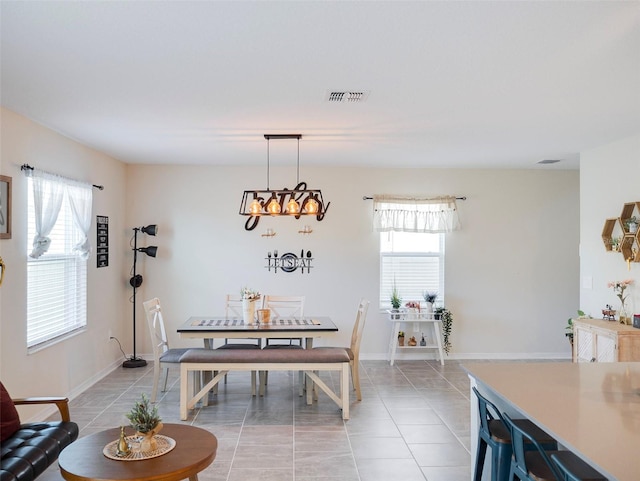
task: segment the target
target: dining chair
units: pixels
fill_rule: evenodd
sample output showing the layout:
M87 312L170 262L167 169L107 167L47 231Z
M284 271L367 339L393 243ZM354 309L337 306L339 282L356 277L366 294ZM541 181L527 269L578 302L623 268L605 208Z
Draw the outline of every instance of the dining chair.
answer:
M536 440L531 433L516 424L507 413L503 413L502 416L511 433L513 452L509 477L510 481L517 479L524 481L607 481L604 477L570 451L546 450ZM528 446L533 449L527 450ZM569 478L567 472L571 473Z
M160 374L160 370L164 368L164 380L162 392L166 391L169 367L174 366L179 366L179 359L189 348L170 348L166 333L163 316L160 302L158 298L153 298L143 303L151 336L154 361L154 372L152 393L150 398L151 402L156 402Z
M233 339L233 342L229 342L228 338L224 338L224 344L218 347L217 349L261 349L261 341L259 338L243 339ZM225 297L225 317L237 317L242 318L242 295L237 295L227 294ZM251 371L251 379L252 395L256 396L256 371ZM224 384L228 383L226 374L224 378Z
M227 294L225 297L225 317L230 318L237 317L241 319L243 318L242 307L243 304L242 297L238 295ZM234 339L233 343L229 342L229 338L224 338L224 345L217 347L224 349L261 349L261 343L259 338L243 339Z
M332 346L322 347L325 348L344 349L349 356L350 362L351 377L353 386L356 392L356 396L358 401L362 400L359 372L359 357L360 347L368 309L370 302L363 298L359 301L349 347L336 347Z
M264 295L262 309L268 309L271 311L270 315L271 319L286 318L302 318L304 315L304 308L305 296L292 296ZM276 339L266 338L264 349L300 349L304 348L301 338L282 339ZM260 392L263 393L268 381L268 371L261 371L260 376ZM302 395L304 378L302 372L299 373L300 389L300 395Z
M270 315L272 319L276 318L300 318L304 317L304 310L305 296L285 296L265 295L263 301L263 309L268 309L272 312ZM298 338L290 339L280 339L276 340L267 338L265 347L270 346L293 346L302 348L302 339ZM278 343L278 341L283 341L287 344ZM293 342L298 342L298 344L293 344Z
M491 449L491 481L506 481L509 477L511 461L513 452L511 434L497 407L480 393L474 385L472 389L478 401L479 425L476 457L474 477L474 481L481 481L488 447ZM511 421L531 433L544 449L557 449L557 443L555 439L527 419L515 419Z

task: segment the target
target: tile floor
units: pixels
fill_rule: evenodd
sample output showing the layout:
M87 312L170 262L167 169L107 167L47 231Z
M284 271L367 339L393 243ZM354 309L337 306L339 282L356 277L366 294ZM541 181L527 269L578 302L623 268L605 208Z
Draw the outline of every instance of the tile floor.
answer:
M469 381L458 361L447 361L443 367L435 361L401 361L392 366L383 361L363 361L361 371L363 401L355 402L355 392L351 397L351 419L344 422L335 404L321 392L319 400L309 407L297 393L297 374L284 372L270 372L266 397L251 397L249 373L231 373L208 407L201 407L191 412L186 423L209 430L217 436L219 444L217 456L213 464L199 475L200 481L394 481L468 481L471 476L471 458L469 450ZM143 392L150 396L152 381L152 368L150 363L146 368L129 369L119 368L70 402L71 418L80 425L80 437L128 423L124 415ZM170 370L168 392L159 393L158 409L164 423L180 423L178 410L179 396L178 369ZM39 481L58 481L62 479L56 464L40 477ZM324 378L335 385L339 379L327 373Z

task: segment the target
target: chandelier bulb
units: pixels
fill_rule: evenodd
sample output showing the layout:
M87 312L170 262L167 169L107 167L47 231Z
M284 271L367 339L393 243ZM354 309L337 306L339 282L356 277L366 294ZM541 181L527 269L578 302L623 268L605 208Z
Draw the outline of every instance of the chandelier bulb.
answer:
M272 197L268 205L267 206L267 210L269 214L276 215L280 213L281 209L280 205L275 197Z
M305 209L306 213L311 214L317 214L319 206L317 201L313 198L309 198L305 204Z
M249 213L252 215L256 215L260 214L262 207L257 199L253 199L249 206Z
M300 212L300 206L296 200L292 199L287 203L287 205L286 210L288 214L299 214Z

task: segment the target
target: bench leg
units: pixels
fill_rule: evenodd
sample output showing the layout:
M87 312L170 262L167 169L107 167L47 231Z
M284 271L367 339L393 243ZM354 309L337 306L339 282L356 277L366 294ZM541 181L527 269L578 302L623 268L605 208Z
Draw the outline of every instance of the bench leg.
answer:
M185 365L181 365L180 386L180 420L187 420L187 400L189 395L188 388L188 379L189 371L187 370Z

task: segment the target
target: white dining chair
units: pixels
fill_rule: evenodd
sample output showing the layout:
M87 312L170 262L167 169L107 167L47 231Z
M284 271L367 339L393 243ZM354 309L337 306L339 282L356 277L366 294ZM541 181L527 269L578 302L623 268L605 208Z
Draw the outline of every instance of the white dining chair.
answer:
M150 401L155 403L157 395L160 374L160 370L164 368L164 380L162 392L166 391L169 367L174 366L179 366L179 359L189 348L170 348L167 338L161 306L160 302L158 298L153 298L143 303L144 308L152 341L154 364L153 386Z
M229 342L229 338L224 338L224 344L218 347L217 349L261 349L261 340L256 338L246 339L233 339L233 342ZM237 317L242 318L242 297L239 295L226 294L225 299L225 317L228 318ZM251 371L251 377L252 395L256 396L256 371ZM224 382L227 383L227 377L225 374Z
M305 296L291 296L265 295L263 299L263 309L269 309L271 312L271 319L302 318L304 315L304 310ZM302 338L278 339L266 338L264 349L303 349ZM268 371L261 371L260 376L260 393L263 394L268 380ZM301 396L304 388L303 384L304 380L302 372L299 373L300 389Z
M303 318L304 314L304 310L305 296L285 296L265 295L263 301L263 309L269 309L271 312L271 319ZM267 338L265 347L292 346L302 348L302 339L297 338L293 339L276 340ZM293 344L294 341L298 341L298 345Z
M362 401L359 372L359 358L360 346L368 309L370 302L362 297L359 303L353 328L349 347L342 347L326 346L335 349L344 349L349 354L352 383L356 393L357 401Z

